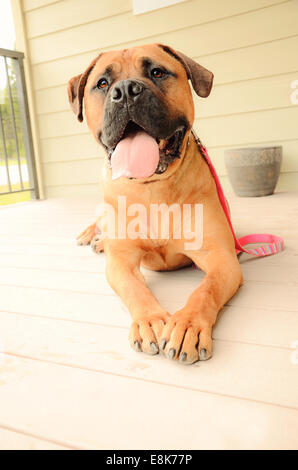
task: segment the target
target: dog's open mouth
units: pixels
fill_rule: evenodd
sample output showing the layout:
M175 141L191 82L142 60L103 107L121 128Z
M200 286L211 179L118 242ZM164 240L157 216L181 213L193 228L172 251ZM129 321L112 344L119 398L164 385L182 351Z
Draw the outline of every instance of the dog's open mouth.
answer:
M108 154L108 161L113 173L113 179L123 176L131 178L146 178L156 174L160 174L166 171L168 167L175 159L179 158L183 141L186 131L186 127L180 127L169 138L160 138L152 136L144 129L132 121L129 121L122 133L116 145L112 148L105 147Z

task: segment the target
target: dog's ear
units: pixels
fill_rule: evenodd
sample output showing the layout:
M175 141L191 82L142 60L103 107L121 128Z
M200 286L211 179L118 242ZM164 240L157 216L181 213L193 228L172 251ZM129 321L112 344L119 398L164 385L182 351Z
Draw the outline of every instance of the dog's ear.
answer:
M71 108L81 123L83 120L83 100L84 92L88 77L90 73L94 67L101 54L94 59L84 73L78 75L70 79L68 83L68 96Z
M171 48L171 47L165 45L159 44L159 45L163 50L177 59L184 67L186 71L188 79L190 79L193 87L196 93L201 97L208 97L211 92L214 74L184 54Z

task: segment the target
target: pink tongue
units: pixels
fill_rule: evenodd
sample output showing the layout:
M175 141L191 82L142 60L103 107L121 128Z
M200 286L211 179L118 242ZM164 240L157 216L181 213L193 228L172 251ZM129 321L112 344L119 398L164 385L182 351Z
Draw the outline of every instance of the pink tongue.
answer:
M112 175L112 180L123 176L127 177L142 178L149 177L154 174L159 162L159 148L157 143L154 138L153 138L143 131L140 131L135 134L125 138L118 143L111 157Z

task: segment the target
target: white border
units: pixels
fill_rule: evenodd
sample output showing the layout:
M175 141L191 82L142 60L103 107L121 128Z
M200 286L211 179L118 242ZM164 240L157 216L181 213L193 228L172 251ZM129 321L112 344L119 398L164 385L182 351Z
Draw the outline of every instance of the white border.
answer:
M137 15L145 13L162 8L176 4L181 3L187 1L185 0L133 0L133 15Z

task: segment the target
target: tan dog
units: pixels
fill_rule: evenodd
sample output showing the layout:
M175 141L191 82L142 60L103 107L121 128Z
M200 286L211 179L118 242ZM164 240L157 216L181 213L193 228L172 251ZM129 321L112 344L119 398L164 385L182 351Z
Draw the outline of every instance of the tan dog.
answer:
M199 151L191 130L194 119L194 106L188 78L198 96L207 97L211 91L213 74L181 53L159 43L100 54L92 63L85 72L69 81L68 90L71 106L79 120L83 121L83 100L88 125L97 142L104 146L107 154L104 168L103 183L104 201L118 211L118 195L125 196L127 207L137 202L149 210L151 204L203 204L203 243L200 249L185 250L185 236L178 239L173 237L174 224L171 220L169 237L165 240L161 235L154 239L147 233L145 237L119 239L107 236L103 239L95 233L96 223L89 227L79 237L79 244L92 243L96 252L104 249L106 256L106 274L108 281L126 305L132 315L132 324L129 337L132 348L153 355L162 349L167 357L187 363L209 359L212 354L212 329L220 309L235 294L242 282L241 269L235 253L234 239L219 200L215 183L208 166ZM147 287L139 265L155 270L172 270L188 265L193 262L206 273L204 280L189 298L183 308L170 317ZM141 151L127 163L120 151L121 144L128 149L131 142L136 142L136 135L140 136L141 142L145 131L149 141L148 148L154 147L153 139L158 144L159 160L153 175L142 175L142 164L149 167L153 160L149 151L147 161ZM119 166L116 157L120 152L120 164L139 169L141 176L135 177L129 173L113 180L114 166ZM103 229L107 223L104 217L101 221ZM196 224L191 214L192 227ZM128 224L133 217L128 217Z

